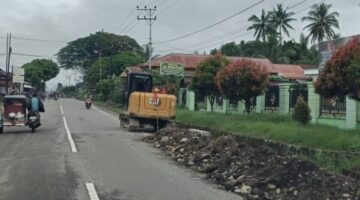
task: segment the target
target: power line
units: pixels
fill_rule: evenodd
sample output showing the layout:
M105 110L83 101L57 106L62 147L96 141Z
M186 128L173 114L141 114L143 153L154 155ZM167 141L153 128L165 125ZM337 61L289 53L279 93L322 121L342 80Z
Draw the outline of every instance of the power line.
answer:
M52 56L48 55L50 56L42 55L36 55L32 54L20 53L12 53L13 55L22 56L30 57L45 58L56 58L56 56Z
M137 21L134 23L127 24L129 25L127 26L125 31L122 32L122 34L126 34L131 32L136 26L137 25L139 24L139 21ZM160 7L158 6L160 5L165 1L164 0L160 1L157 5L159 5L156 7ZM147 4L148 5L149 5L155 2L156 0L153 1ZM160 12L164 10L164 9L160 11Z
M247 33L242 34L239 36L228 39L223 38L209 44L211 45L208 45L208 44L205 46L200 44L200 46L198 48L202 47L203 48L216 45L216 44L223 43L225 39L226 40L233 40L238 38L244 35L247 35L251 33L249 32L245 32ZM296 3L289 7L288 5L289 10L290 9L292 9L306 2L308 0L303 0L303 1ZM212 39L212 38L216 39L214 38L218 38L221 36L214 36L216 37L212 37L203 42L201 43L205 43L208 41L211 41ZM227 34L230 34L235 33L239 31L240 30L236 30L229 33ZM193 45L193 47L187 48L186 49L186 50L192 48L199 46L197 45ZM297 12L294 13L297 14ZM326 0L322 0L324 1ZM183 48L182 50L184 50Z
M66 41L58 40L54 40L38 39L34 38L20 37L14 36L13 39L16 40L32 41L41 42L46 42L61 43L69 43Z
M294 15L298 14L307 10L311 8L313 6L324 2L327 0L322 0L317 3L313 4L310 6L304 8L300 10L296 11Z
M171 46L168 47L172 48L170 49L168 49L157 51L158 52L165 52L170 51L172 50L171 49L175 49L186 51L188 52L189 49L205 48L217 45L218 44L225 42L224 40L232 40L237 39L243 36L247 35L251 33L252 32L248 31L238 36L232 38L226 39L224 38L216 41L209 44L201 45L200 46L196 45L192 47L185 48L179 48ZM296 3L289 7L289 6L287 7L292 9L305 3L308 0L304 0L297 3ZM305 10L313 6L313 5L310 6L304 9L294 12L294 15L304 11ZM319 2L316 4L324 2L326 0L323 0ZM217 38L221 36L214 36L216 37L211 37L213 38ZM209 39L205 40L207 41L211 40ZM235 32L237 31L233 31L231 32ZM204 43L206 42L201 42ZM156 44L158 44L157 42Z
M136 23L132 23L128 24L131 26L127 26L125 31L124 31L120 34L125 34L131 31L139 22L139 21L134 22Z
M287 7L287 9L291 9L296 7L306 2L307 1L309 0L303 0L289 7Z
M115 28L113 32L115 33L116 32L124 25L127 21L135 12L135 10L132 10L122 23L117 27Z
M116 32L122 27L124 26L122 25L126 25L125 24L135 12L137 10L132 10L129 14L122 22L119 26L115 28L113 32L115 33ZM145 1L146 0L142 0L142 1L137 4L143 4Z
M185 38L201 32L211 28L217 25L235 17L256 6L265 1L266 0L261 0L244 9L230 16L215 23L211 25L198 30L191 33L186 34L175 38L163 41L157 42L154 44L158 44L170 42Z
M178 0L176 0L171 3L167 5L167 7L163 8L165 9L160 10L158 15L159 15L167 11L177 3L180 1Z

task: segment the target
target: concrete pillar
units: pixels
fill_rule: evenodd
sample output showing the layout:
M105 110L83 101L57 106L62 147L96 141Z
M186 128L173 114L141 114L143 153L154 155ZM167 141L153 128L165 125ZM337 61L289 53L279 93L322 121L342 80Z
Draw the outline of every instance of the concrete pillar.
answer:
M211 105L208 97L206 97L206 110L207 112L211 112ZM213 112L217 111L216 110L216 99L215 99L213 107Z
M360 102L357 102L357 126L359 127L356 127L360 129Z
M257 113L261 113L264 112L265 108L265 94L261 95L260 95L256 97L256 111Z
M223 101L223 108L222 106L223 110L222 108L222 113L228 113L229 104L229 100L225 99Z
M190 90L186 89L186 102L185 107L188 108L189 108L190 101L189 98L189 94Z
M182 90L184 89L180 89L178 93L177 105L179 105L179 107L182 103L182 97L183 95Z
M240 101L238 103L238 113L242 114L243 113L245 112L245 103Z
M349 99L351 98L346 97L346 128L349 129L356 129L357 127L357 102L355 100Z
M317 123L320 113L320 95L315 93L315 89L312 82L310 83L308 83L308 104L311 110L311 114L312 120L311 118L311 123Z
M279 112L282 114L289 114L289 108L290 104L289 99L289 93L290 83L283 83L279 85Z
M188 95L189 94L187 99L189 99L188 109L191 111L195 111L195 93L192 91L188 91Z

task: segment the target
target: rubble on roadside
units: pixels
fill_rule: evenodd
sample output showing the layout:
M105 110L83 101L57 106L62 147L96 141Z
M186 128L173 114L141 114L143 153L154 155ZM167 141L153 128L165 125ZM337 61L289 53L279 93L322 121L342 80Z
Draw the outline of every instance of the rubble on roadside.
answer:
M360 181L346 176L336 175L318 167L313 163L296 158L288 157L274 148L267 145L266 143L237 136L225 136L214 138L206 132L178 128L176 127L163 128L158 134L143 139L147 142L162 150L174 160L195 170L206 174L206 178L227 190L237 193L246 199L312 199L317 200L321 199L352 200L360 200Z

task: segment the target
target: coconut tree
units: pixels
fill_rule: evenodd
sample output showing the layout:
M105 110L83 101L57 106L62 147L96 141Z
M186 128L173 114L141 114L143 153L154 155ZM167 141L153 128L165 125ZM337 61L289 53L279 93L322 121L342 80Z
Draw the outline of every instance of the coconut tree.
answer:
M262 12L260 17L256 16L257 15L253 15L247 20L253 23L247 30L253 30L255 31L254 35L256 38L256 40L259 40L261 37L264 43L265 42L267 37L270 32L274 31L274 30L269 21L269 13L266 13L264 9L262 9Z
M308 16L303 17L301 21L309 21L309 24L304 27L304 29L308 29L311 40L312 43L317 42L315 41L320 42L324 40L326 38L334 38L336 35L334 28L338 28L339 30L339 23L337 18L340 14L337 12L330 12L331 4L327 4L321 3L320 5L318 4L313 5L308 13Z
M286 8L285 10L282 5L283 4L277 4L277 7L272 10L274 11L270 12L269 21L272 25L273 27L279 31L280 41L280 45L282 42L282 32L283 32L288 36L290 36L289 31L289 29L295 30L294 29L290 24L290 22L295 21L296 21L296 19L291 17L296 13L292 12L288 12Z

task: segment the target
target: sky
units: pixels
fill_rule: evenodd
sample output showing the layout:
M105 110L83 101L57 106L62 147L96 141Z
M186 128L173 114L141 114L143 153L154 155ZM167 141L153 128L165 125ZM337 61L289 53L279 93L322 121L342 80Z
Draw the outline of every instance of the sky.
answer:
M154 54L163 55L172 52L184 53L207 52L228 42L254 39L253 33L246 30L250 24L247 20L252 14L261 15L261 8L270 11L280 2L291 11L297 13L293 16L298 20L292 23L295 30L290 31L291 36L285 39L298 39L301 33L308 33L302 29L306 23L301 22L301 18L307 14L311 5L321 2L332 4L332 11L339 12L340 29L336 31L342 36L348 36L360 34L360 26L357 25L360 18L360 0L221 0L92 0L0 0L0 68L5 69L6 34L11 33L13 37L12 42L13 54L11 58L11 64L16 68L36 58L44 58L56 61L56 53L70 41L87 36L91 33L102 30L121 35L128 35L133 38L141 45L147 44L149 36L149 27L145 21L138 21L137 16L143 17L146 13L136 10L136 6L156 7L155 14L157 18L153 25L153 32ZM68 85L74 85L76 80L80 80L82 75L73 71L62 70L58 76L47 83L47 88L50 90L55 88L58 82ZM241 11L242 12L234 17L204 31L170 42L160 43L200 30ZM243 10L256 3L260 3L244 12Z

